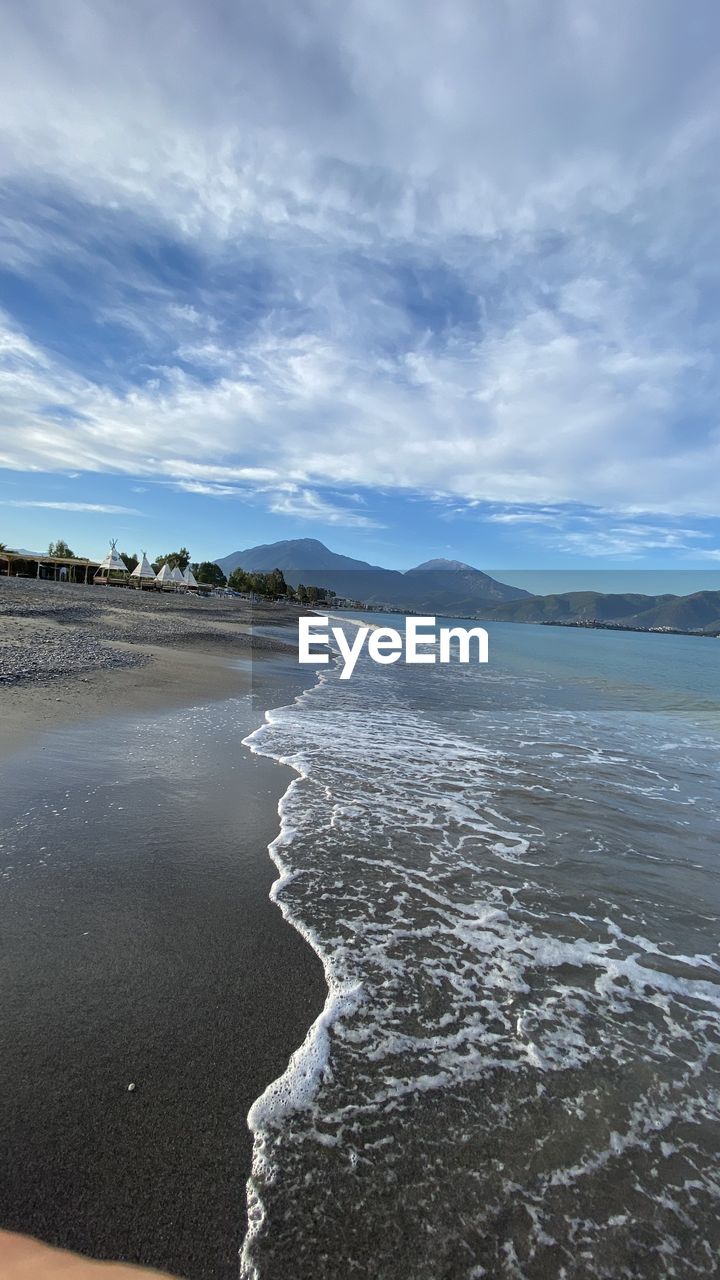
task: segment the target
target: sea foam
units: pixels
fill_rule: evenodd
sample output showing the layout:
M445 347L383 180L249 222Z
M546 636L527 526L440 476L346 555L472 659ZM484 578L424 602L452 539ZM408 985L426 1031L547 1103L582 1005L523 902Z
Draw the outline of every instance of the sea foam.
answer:
M272 897L323 960L328 988L327 1004L281 1078L269 1087L250 1112L255 1149L243 1266L246 1277L366 1275L393 1278L574 1275L606 1276L622 1274L630 1257L636 1276L674 1275L681 1256L687 1273L699 1274L718 1242L715 1175L720 1043L720 971L717 953L716 792L697 785L699 761L709 778L720 758L717 741L659 722L555 712L533 702L542 680L525 681L526 707L511 711L500 674L475 694L462 674L420 684L395 670L360 667L342 686L331 669L291 706L273 711L248 741L251 748L290 765L297 773L280 806L281 831L270 852L279 871ZM677 1222L692 1223L692 1243L677 1236ZM659 1185L668 1203L658 1208Z

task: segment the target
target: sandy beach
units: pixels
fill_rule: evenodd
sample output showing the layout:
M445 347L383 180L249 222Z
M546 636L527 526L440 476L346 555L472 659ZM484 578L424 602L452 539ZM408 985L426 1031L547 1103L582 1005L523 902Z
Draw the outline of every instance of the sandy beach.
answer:
M189 1277L234 1277L245 1224L245 1184L250 1162L250 1137L244 1121L251 1103L283 1068L322 1005L325 992L320 962L267 898L274 872L266 847L277 831L277 804L292 774L239 745L271 706L286 703L309 681L294 659L294 608L223 600L204 601L13 581L0 583L0 769L0 892L4 900L0 952L3 1005L0 1033L4 1085L1 1190L3 1224L96 1256L145 1263ZM273 635L257 634L258 624L273 627ZM287 643L274 628L288 625Z
M2 698L0 754L15 749L40 729L129 710L154 710L227 696L237 688L237 663L245 658L248 687L252 684L252 659L296 652L294 624L300 610L294 605L213 597L202 599L190 594L156 593L0 578L0 694ZM264 626L288 627L288 640L252 632Z

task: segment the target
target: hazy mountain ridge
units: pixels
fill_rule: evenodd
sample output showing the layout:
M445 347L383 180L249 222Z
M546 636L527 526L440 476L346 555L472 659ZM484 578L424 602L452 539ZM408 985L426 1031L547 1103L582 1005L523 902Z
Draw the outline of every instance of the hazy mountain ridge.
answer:
M236 552L215 561L228 576L238 566L248 572L266 572L278 567L293 587L301 583L333 589L340 596L373 604L389 605L401 609L426 610L430 612L461 613L473 612L485 601L510 601L528 598L529 592L499 582L481 571L456 561L432 560L404 573L335 553L315 539L298 539L263 545Z
M510 586L471 566L455 561L434 559L407 571L403 576L408 591L417 603L412 607L447 612L456 609L474 611L480 602L491 601L502 602L517 601L531 598L530 593L520 588Z
M520 622L580 622L592 620L631 627L667 627L683 630L720 631L720 591L701 591L685 596L577 591L538 596L503 583L472 566L454 560L432 559L402 573L336 553L315 539L294 539L258 546L233 553L216 561L227 575L236 567L258 572L281 568L287 581L296 587L299 582L332 589L339 595L371 605L386 605L402 610L493 620Z
M276 568L292 572L305 569L322 571L329 568L360 570L378 570L383 573L395 573L364 561L333 552L320 541L308 538L283 540L269 544L262 544L243 550L237 551L215 561L227 575L239 566L248 572L266 572Z
M720 630L720 591L701 591L687 596L624 594L606 594L589 591L532 597L528 600L502 603L485 610L483 616L488 619L522 622L579 622L592 620L632 627L652 628L665 627L673 629L706 631L712 633Z

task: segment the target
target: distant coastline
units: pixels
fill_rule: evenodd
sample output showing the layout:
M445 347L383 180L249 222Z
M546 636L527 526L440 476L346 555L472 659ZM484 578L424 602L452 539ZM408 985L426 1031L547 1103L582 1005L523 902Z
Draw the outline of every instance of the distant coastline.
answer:
M512 625L535 625L590 630L602 630L659 635L681 635L712 639L720 639L720 631L701 631L663 626L653 627L580 619L567 620L499 618L493 615L479 614L466 617L468 621L487 622L506 622ZM370 605L344 606L334 603L332 612L366 612L411 617L423 616L420 611L408 609L403 610L393 607L374 604ZM440 613L436 610L434 617L452 621L460 620L461 615Z
M713 639L720 639L720 632L691 630L668 627L644 627L637 625L627 625L609 622L574 620L570 621L556 620L544 620L538 625L591 630L604 630L659 635L679 635Z
M623 588L627 580L619 573L617 590L585 589L534 593L509 584L473 566L456 561L434 559L401 572L336 553L316 539L292 539L245 549L214 561L226 574L238 567L249 573L281 571L290 586L313 586L331 593L333 609L368 610L412 616L432 616L483 621L531 622L671 634L720 634L720 574L708 572L706 588L680 595L667 592L648 594ZM573 581L560 576L559 583Z

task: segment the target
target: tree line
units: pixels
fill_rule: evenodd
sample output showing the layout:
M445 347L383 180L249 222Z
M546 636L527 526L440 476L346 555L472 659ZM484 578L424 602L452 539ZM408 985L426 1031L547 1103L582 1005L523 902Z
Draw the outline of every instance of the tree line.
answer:
M285 580L282 570L276 568L269 572L247 572L237 567L228 578L214 561L191 562L190 552L183 546L179 550L160 555L150 563L157 574L165 563L170 569L177 568L182 572L189 566L198 583L220 588L228 587L232 590L266 599L286 599L312 605L324 602L330 603L337 597L334 591L312 585L306 586L301 583L295 588ZM63 538L49 544L48 554L57 558L77 558ZM120 551L119 555L131 573L140 562L137 554Z
M269 599L287 599L309 604L334 600L336 592L314 586L306 586L301 583L295 588L285 580L282 570L276 568L269 572L248 572L238 568L229 575L228 586L233 590Z

